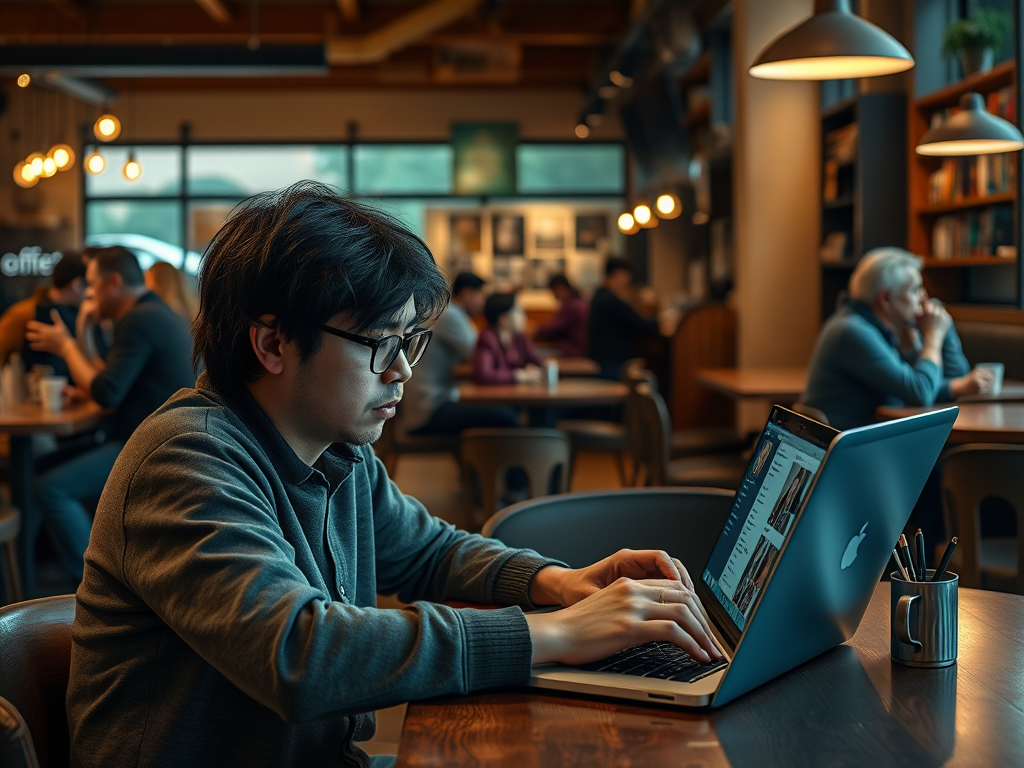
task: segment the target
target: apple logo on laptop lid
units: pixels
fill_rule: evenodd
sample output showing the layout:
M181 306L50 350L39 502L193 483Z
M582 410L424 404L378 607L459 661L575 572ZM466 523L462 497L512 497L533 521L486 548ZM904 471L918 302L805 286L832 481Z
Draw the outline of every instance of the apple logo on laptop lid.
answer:
M851 566L857 557L860 544L866 536L866 530L868 523L866 522L858 535L854 536L849 542L844 552L841 562L841 569L844 570Z

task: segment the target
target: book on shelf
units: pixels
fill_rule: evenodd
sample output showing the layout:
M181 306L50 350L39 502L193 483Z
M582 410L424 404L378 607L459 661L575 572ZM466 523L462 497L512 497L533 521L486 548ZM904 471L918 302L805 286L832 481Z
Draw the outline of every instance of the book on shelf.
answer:
M846 232L839 231L827 234L819 250L819 258L824 263L838 263L846 260L846 248L848 240L848 236Z
M968 199L983 198L1012 191L1015 187L1015 155L1008 153L965 157L948 157L943 159L941 168L929 175L928 202L932 204L951 203Z
M938 217L933 226L931 242L931 256L942 260L983 256L1001 255L1006 253L1005 246L1013 244L1013 211L1010 205L995 205L990 208Z
M855 161L857 150L858 125L855 121L839 128L829 131L825 135L825 160L833 160L839 165L848 165Z

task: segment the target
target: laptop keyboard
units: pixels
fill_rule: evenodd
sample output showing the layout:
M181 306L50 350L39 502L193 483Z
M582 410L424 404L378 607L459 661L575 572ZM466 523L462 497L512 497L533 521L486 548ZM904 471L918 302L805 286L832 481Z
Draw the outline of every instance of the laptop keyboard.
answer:
M726 666L728 662L724 659L707 662L697 662L685 651L672 643L663 641L653 641L628 648L605 659L577 666L579 669L670 680L681 682L694 682Z

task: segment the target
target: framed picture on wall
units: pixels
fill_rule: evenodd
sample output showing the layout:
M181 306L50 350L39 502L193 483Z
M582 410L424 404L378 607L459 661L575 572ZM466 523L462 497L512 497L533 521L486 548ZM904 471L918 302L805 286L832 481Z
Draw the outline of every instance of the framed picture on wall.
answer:
M451 214L450 221L450 250L452 256L463 256L481 251L482 239L481 233L482 225L480 214Z
M578 214L576 218L576 250L595 250L603 248L608 238L608 218L606 214Z
M565 245L565 218L555 214L542 214L531 220L531 227L535 248L540 250L553 249L563 249Z
M521 256L524 252L524 217L516 214L495 214L492 219L493 256Z
M493 262L492 279L495 291L501 292L516 289L523 287L526 268L525 259L521 256L495 256Z

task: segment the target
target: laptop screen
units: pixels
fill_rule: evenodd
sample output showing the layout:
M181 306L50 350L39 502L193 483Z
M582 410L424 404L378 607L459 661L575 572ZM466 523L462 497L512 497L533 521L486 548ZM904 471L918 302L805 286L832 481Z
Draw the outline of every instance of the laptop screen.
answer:
M836 431L776 406L757 445L726 522L707 563L702 579L739 632L743 630L779 554L792 529L794 520L820 467L829 444Z

